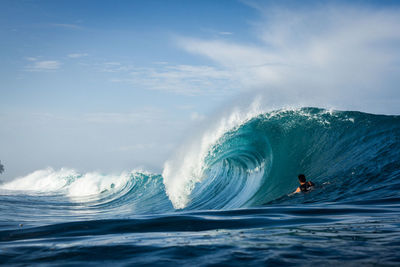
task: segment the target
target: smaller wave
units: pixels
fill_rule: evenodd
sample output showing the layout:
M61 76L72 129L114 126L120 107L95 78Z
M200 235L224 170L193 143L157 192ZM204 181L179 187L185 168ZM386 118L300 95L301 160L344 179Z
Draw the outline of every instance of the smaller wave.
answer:
M26 191L26 193L41 193L39 194L54 192L61 190L76 179L82 176L74 170L65 168L61 168L60 170L55 170L52 168L45 168L47 169L39 170L35 171L25 176L17 178L13 180L0 185L0 189L12 191Z
M96 208L104 212L118 207L120 210L117 212L131 211L135 213L154 212L163 212L173 209L166 195L161 175L139 170L135 170L118 174L104 174L96 172L92 172L81 174L73 169L63 168L56 170L52 168L48 168L43 170L38 170L23 177L19 177L12 181L0 185L2 195L9 195L22 194L32 196L56 196L65 197L74 203L85 203L86 208Z
M62 193L70 197L84 197L100 195L103 192L110 190L117 190L123 187L128 181L132 173L136 173L136 171L123 173L118 175L105 175L96 172L92 172L81 174L73 169L63 168L59 170L55 170L52 168L47 168L45 169L35 171L25 176L16 178L12 181L0 185L1 189L12 191L23 191L28 194L41 194L39 195Z

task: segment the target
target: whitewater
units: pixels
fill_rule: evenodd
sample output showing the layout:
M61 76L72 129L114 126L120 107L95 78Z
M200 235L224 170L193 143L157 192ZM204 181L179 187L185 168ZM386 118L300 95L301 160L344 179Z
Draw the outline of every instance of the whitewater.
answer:
M0 263L7 265L24 265L28 264L49 265L63 264L74 265L106 264L137 265L192 265L201 266L308 265L312 264L358 266L398 266L400 262L400 126L400 116L378 115L354 111L341 111L310 107L266 110L252 104L248 109L235 109L216 120L210 121L205 129L184 141L171 158L165 162L162 174L139 169L110 174L95 172L81 173L77 170L65 168L60 169L46 168L0 184ZM298 186L297 176L302 172L317 185L310 193L291 194Z

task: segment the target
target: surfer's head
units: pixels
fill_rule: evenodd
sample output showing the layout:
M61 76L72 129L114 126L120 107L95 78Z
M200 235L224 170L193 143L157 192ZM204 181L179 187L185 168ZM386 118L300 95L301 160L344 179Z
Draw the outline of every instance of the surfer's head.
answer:
M306 178L304 174L299 174L298 177L300 183L305 183L306 182Z

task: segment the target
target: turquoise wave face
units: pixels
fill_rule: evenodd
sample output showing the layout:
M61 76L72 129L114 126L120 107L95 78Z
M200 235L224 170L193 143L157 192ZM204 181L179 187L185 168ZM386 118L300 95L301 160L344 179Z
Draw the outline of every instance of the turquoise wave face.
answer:
M396 191L400 186L399 178L400 172L400 116L390 116L374 115L358 112L335 112L314 108L304 108L298 110L270 112L256 116L233 130L226 133L210 150L205 160L206 167L201 182L196 185L190 196L191 200L188 209L214 209L252 207L272 203L305 203L345 201L352 201L390 197L396 195ZM298 186L297 175L302 172L317 185L312 193L289 196Z

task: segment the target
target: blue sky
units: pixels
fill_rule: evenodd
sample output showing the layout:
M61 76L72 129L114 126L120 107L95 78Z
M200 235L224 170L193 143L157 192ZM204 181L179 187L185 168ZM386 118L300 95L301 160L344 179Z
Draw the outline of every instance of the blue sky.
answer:
M400 5L395 1L317 1L4 1L0 1L0 159L7 169L2 178L7 179L49 166L56 168L69 167L84 171L97 170L109 172L141 167L160 172L163 163L188 134L231 101L257 94L276 100L272 105L277 108L289 105L316 106L358 110L376 113L399 114L400 92L398 85L400 81Z

